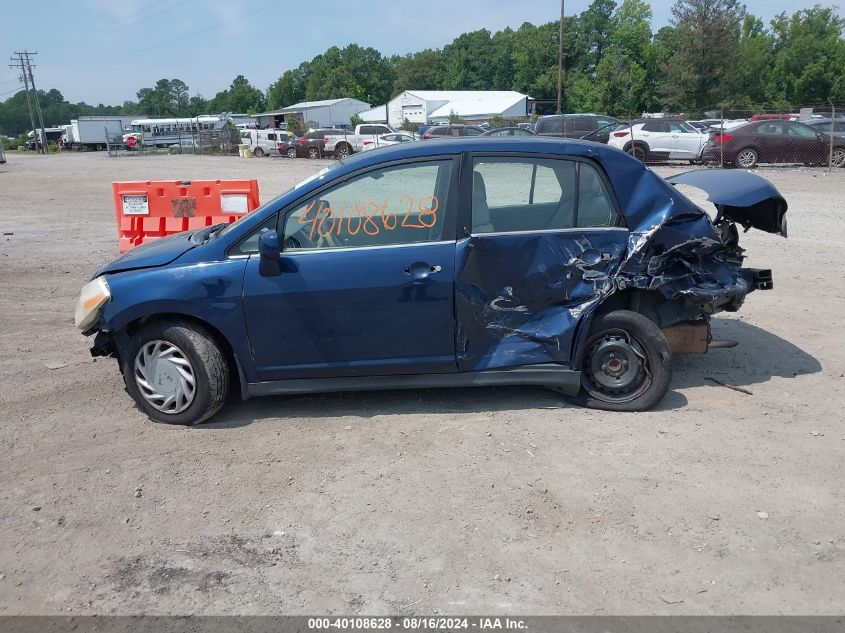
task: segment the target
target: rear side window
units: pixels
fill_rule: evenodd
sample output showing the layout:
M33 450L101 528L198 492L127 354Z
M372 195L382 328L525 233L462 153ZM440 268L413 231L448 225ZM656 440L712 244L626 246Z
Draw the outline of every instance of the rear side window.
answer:
M563 117L545 117L538 120L535 130L537 134L548 133L563 133L564 129L563 122Z
M643 124L642 131L651 132L660 132L665 131L661 121L651 120Z
M425 131L430 136L442 136L449 135L451 131L450 126L436 126L429 128Z
M609 191L598 171L590 164L580 161L560 159L539 159L515 157L478 157L473 160L472 227L473 234L558 230L618 226L618 216Z
M466 136L478 136L482 134L482 130L475 128L470 127L466 128L463 128L463 131Z
M579 132L585 132L594 131L597 129L596 120L592 117L572 117L572 130Z

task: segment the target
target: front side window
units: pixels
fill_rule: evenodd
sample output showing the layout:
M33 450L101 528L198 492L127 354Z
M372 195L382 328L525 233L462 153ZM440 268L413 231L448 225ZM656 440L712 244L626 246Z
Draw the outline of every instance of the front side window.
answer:
M618 225L618 216L606 185L594 167L580 160L478 157L473 160L472 229L473 234L510 232L558 230L574 228L609 227Z
M394 245L442 240L452 160L437 160L387 167L368 172L327 190L301 204L287 215L284 228L284 251Z
M803 124L794 122L788 124L788 134L796 136L805 137L815 137L817 133L815 130Z

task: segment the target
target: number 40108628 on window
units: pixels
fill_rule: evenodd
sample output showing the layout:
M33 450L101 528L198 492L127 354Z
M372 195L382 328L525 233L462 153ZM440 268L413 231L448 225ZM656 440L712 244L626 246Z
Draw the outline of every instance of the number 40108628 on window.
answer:
M620 411L645 410L661 402L671 383L672 355L703 352L714 346L709 327L710 314L738 310L751 290L772 288L771 271L743 267L736 224L786 236L786 202L768 182L750 172L694 171L663 180L625 152L597 143L533 137L458 138L446 143L406 143L346 158L234 223L175 235L137 248L97 271L81 293L75 316L78 328L93 339L92 354L116 358L128 390L140 409L154 420L182 424L204 421L219 411L234 381L243 397L352 390L518 384L546 386L585 406ZM672 185L685 184L703 188L719 210L713 220Z

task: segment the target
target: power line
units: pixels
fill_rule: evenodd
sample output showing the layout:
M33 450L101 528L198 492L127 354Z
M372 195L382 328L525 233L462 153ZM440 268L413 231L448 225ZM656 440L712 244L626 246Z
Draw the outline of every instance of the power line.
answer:
M193 32L175 36L169 40L138 49L129 51L130 54L138 53L157 48L175 42L173 41L183 40L198 35L216 28L225 24L239 20L279 4L283 0L275 0L261 7L226 20L224 20Z
M38 137L29 89L29 84L26 69L26 65L23 54L16 52L17 58L12 57L11 60L13 62L17 61L17 63L10 64L9 68L18 68L21 72L21 79L24 84L27 104L30 116L33 136L33 140L35 144L36 152L38 147Z
M193 0L182 0L182 1L155 12L149 13L136 20L113 27L109 28L105 31L87 38L83 41L89 41L103 37L110 34L138 24L149 19L178 8ZM157 6L162 3L157 3L151 6Z

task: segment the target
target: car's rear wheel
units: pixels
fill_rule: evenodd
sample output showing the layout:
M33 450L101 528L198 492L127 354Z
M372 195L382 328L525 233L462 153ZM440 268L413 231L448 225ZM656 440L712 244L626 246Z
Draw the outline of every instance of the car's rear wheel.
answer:
M286 149L286 154L288 158L295 159L297 156L297 152L295 148L294 147L290 147Z
M744 148L737 153L735 161L736 166L745 169L750 169L756 167L758 163L758 153L752 148Z
M265 153L263 149L261 147L257 147L253 152L254 156L260 158L264 157Z
M309 159L316 159L320 158L320 153L318 148L314 147L309 147L307 151L307 155Z
M615 411L640 411L652 408L663 399L670 385L672 370L672 355L668 343L659 328L650 320L641 314L624 309L597 316L594 320L579 365L581 372L581 392L574 399L579 404L592 408Z
M831 164L834 167L840 168L845 167L845 147L834 147L833 154Z
M639 161L644 162L648 159L648 151L647 147L640 143L636 143L628 147L626 151Z
M135 333L121 356L124 381L128 391L143 412L156 421L173 424L194 424L209 419L223 406L229 386L229 371L224 355L210 333L199 325L177 320L150 322Z
M350 155L350 146L346 143L340 143L335 150L335 154L337 158L341 159L346 157Z

